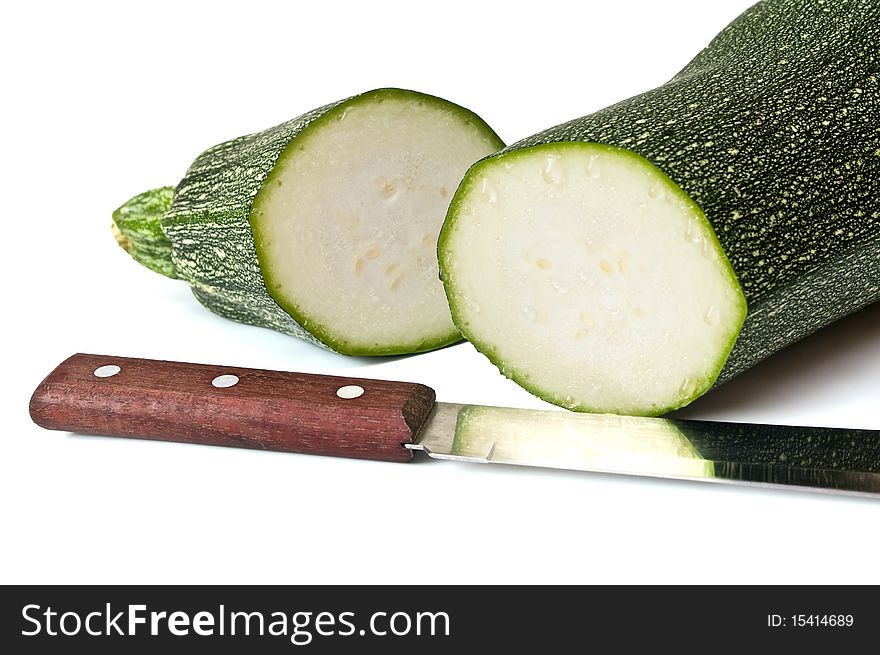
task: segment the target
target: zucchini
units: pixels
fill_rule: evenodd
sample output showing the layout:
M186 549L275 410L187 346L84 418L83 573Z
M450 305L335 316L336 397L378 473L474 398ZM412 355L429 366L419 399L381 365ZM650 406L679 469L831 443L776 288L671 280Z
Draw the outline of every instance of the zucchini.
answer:
M572 410L657 415L682 406L791 343L880 298L880 4L867 1L768 0L754 5L727 27L689 65L665 85L612 106L529 137L472 166L452 201L438 244L440 267L454 320L465 336L510 378L544 399Z
M172 194L168 187L141 193L114 212L114 230L118 242L139 262L157 272L188 281L196 298L212 312L245 323L268 327L349 355L391 355L436 349L459 340L438 275L435 243L452 194L470 164L503 146L496 134L474 113L439 98L401 89L379 89L322 107L273 128L217 145L198 156Z

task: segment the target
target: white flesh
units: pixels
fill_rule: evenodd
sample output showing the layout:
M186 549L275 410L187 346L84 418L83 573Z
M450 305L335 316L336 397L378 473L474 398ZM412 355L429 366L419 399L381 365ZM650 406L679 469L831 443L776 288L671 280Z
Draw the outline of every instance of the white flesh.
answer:
M451 198L469 165L500 147L481 127L465 122L460 110L417 98L376 96L359 99L310 128L294 141L300 149L279 163L260 204L259 229L263 260L269 263L270 293L285 306L290 306L337 349L369 354L390 350L399 352L454 341L457 335L437 271L436 240Z
M705 218L681 190L645 160L621 150L579 143L577 148L537 148L488 161L468 177L470 187L463 190L442 252L451 300L462 333L498 364L504 373L547 400L575 410L655 415L686 403L712 384L744 319L745 307L737 282Z

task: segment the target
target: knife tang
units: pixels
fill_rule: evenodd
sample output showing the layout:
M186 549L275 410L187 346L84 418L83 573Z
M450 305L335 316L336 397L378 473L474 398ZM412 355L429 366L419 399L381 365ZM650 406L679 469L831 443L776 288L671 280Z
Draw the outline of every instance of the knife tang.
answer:
M64 361L41 382L30 400L30 415L36 424L45 428L91 434L404 462L412 458L412 451L403 446L412 441L434 406L435 394L431 388L419 384L87 354L76 354Z

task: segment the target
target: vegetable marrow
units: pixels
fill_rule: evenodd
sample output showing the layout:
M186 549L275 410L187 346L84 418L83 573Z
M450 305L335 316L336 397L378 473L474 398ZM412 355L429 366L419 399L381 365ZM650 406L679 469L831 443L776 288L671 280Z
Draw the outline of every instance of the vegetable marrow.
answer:
M439 98L400 89L380 89L325 106L271 129L217 145L198 157L174 191L164 187L134 197L114 213L114 230L118 241L137 261L158 272L188 281L196 298L211 311L238 321L271 328L350 355L387 355L431 350L459 340L438 275L435 252L438 233L453 193L469 165L504 145L486 123L468 110Z
M657 415L682 406L779 349L880 298L880 30L880 4L866 1L768 0L752 7L725 29L678 75L661 87L525 139L472 166L455 195L439 240L440 268L454 319L462 333L509 377L542 398L572 410Z

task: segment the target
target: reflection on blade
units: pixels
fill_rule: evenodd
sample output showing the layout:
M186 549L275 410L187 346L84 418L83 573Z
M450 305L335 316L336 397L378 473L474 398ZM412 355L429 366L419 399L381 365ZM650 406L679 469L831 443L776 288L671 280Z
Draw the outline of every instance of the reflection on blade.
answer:
M488 461L558 468L683 477L704 477L712 475L712 462L702 459L685 436L669 421L607 415L571 415L559 412L523 411L498 408L470 406L462 409L459 414L452 451L454 455L477 457Z
M437 458L662 477L797 486L857 493L880 494L880 431L726 423L554 412L475 406L447 405L440 403L414 446Z

